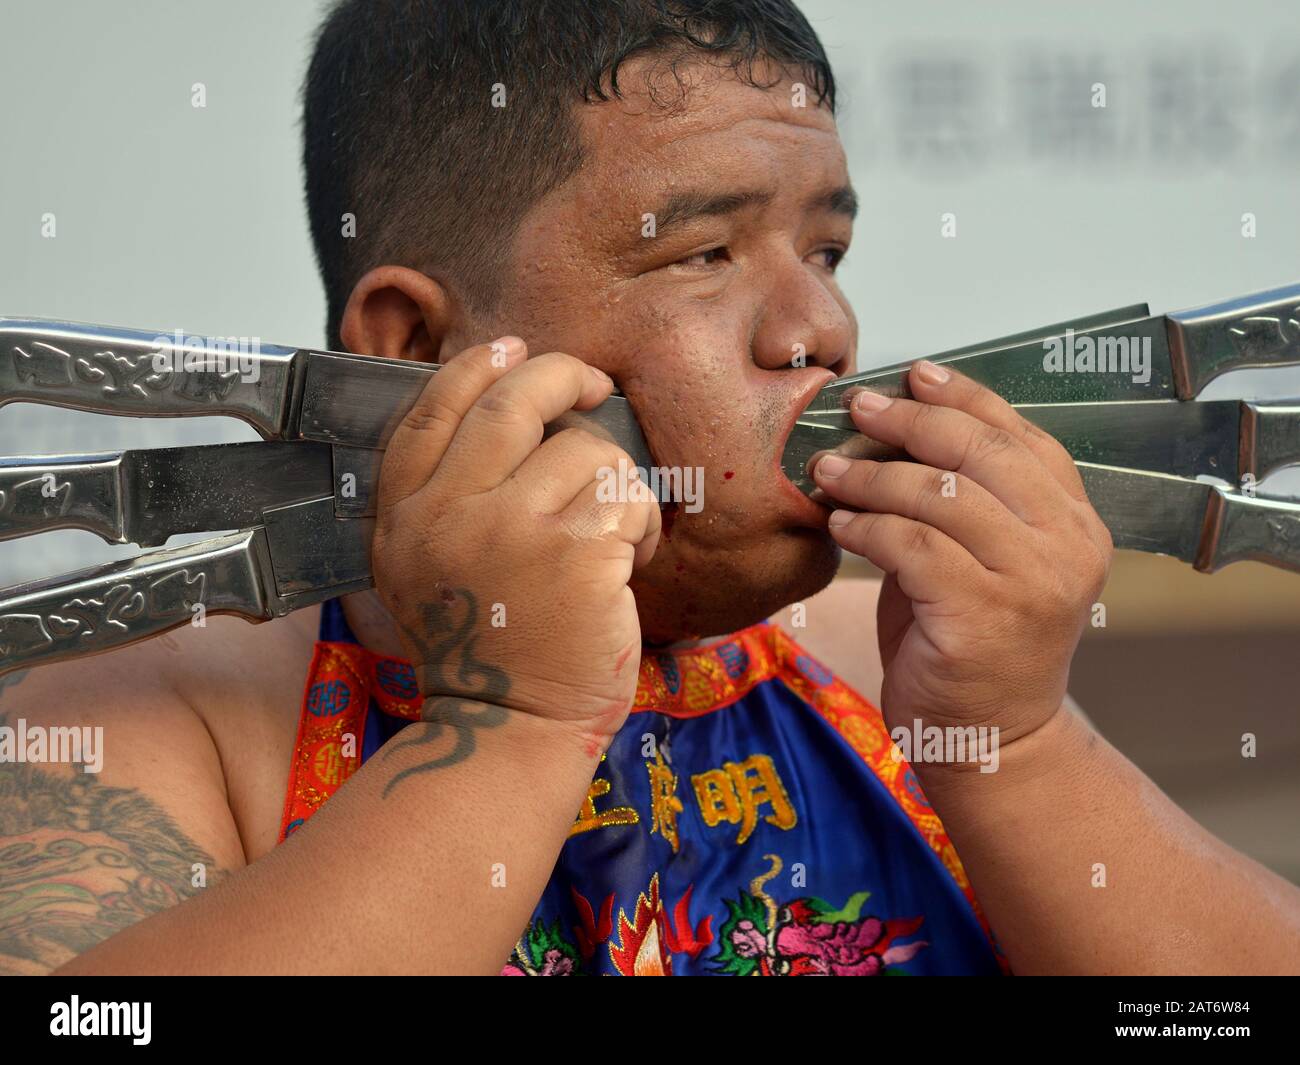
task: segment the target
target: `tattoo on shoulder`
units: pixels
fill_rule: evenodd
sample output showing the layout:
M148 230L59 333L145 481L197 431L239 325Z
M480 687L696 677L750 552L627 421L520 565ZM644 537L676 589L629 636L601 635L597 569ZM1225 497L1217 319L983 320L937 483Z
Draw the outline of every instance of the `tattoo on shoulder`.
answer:
M478 613L477 599L469 590L447 591L441 599L422 606L420 630L402 626L419 659L414 664L422 693L426 693L420 721L407 727L384 751L385 761L397 752L414 747L429 747L442 753L398 771L387 783L382 794L386 798L404 778L453 765L470 758L476 747L476 730L497 727L505 723L509 713L502 704L511 686L508 673L481 660L476 652ZM464 604L463 617L456 622L452 610L457 601Z
M91 774L58 775L26 763L0 764L0 973L45 973L140 920L172 906L215 882L221 873L212 857L195 844L157 804L135 789L104 786Z

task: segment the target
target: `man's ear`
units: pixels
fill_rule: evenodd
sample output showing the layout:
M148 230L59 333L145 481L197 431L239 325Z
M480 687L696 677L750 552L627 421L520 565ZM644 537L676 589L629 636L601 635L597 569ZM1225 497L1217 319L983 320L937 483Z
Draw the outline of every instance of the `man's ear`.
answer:
M341 322L340 333L345 347L352 353L429 362L437 361L445 337L452 328L453 303L445 288L436 281L415 270L396 266L382 266L370 271L358 281L351 293Z

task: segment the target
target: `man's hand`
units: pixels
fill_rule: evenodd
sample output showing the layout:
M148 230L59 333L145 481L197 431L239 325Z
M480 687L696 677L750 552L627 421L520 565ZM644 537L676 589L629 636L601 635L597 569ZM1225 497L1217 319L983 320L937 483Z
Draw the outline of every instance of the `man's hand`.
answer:
M431 719L471 726L480 705L511 708L574 725L593 751L603 748L624 721L635 693L641 639L635 602L627 581L636 567L649 561L658 543L661 512L647 488L639 483L627 501L602 501L598 471L631 461L619 447L578 429L566 429L543 442L543 427L569 409L591 409L610 395L611 379L571 356L555 352L528 359L524 342L515 336L465 350L434 376L389 443L382 472L373 559L376 587L400 628Z
M830 498L848 508L831 514L830 532L841 546L868 559L887 574L878 607L878 630L883 666L882 710L890 726L911 725L914 718L940 725L998 725L1002 744L1032 733L1062 706L1072 657L1090 609L1105 583L1112 549L1109 533L1091 507L1071 457L1058 442L1027 421L1000 397L959 374L923 361L912 367L909 381L914 400L859 393L852 408L855 424L868 437L904 449L915 461L851 461L835 455L820 456L814 470L816 482Z

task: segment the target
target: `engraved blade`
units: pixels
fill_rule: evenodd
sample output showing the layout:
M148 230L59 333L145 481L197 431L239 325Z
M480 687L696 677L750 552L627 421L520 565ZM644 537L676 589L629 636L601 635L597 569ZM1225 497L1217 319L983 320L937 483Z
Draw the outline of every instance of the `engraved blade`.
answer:
M192 620L200 607L206 613L233 613L254 621L267 620L333 597L372 587L369 556L374 519L337 519L332 495L266 510L264 525L172 549L153 550L128 560L0 590L0 674L18 668L101 653L147 639Z
M38 319L0 318L0 406L20 400L106 414L150 417L231 416L248 422L266 439L281 435L288 413L297 349L258 343L256 350L242 350L217 338Z
M172 549L150 552L130 560L0 590L0 675L13 669L100 653L143 640L193 620L198 607L208 613L233 613L258 622L284 612L268 589L269 563L264 529L257 528Z

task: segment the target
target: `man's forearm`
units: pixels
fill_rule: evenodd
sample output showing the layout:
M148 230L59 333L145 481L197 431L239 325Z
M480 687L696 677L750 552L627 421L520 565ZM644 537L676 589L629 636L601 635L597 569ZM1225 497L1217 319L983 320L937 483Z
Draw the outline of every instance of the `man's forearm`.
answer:
M192 899L126 929L68 963L58 973L304 973L499 972L545 886L589 783L598 754L577 732L520 712L477 704L489 711L476 728L465 721L413 724L389 741L291 838L262 859Z
M921 782L955 845L988 918L1016 973L1269 973L1300 970L1300 890L1214 838L1171 802L1152 782L1076 715L1063 710L1035 733L1002 749L999 771L989 774L942 766L917 766Z

